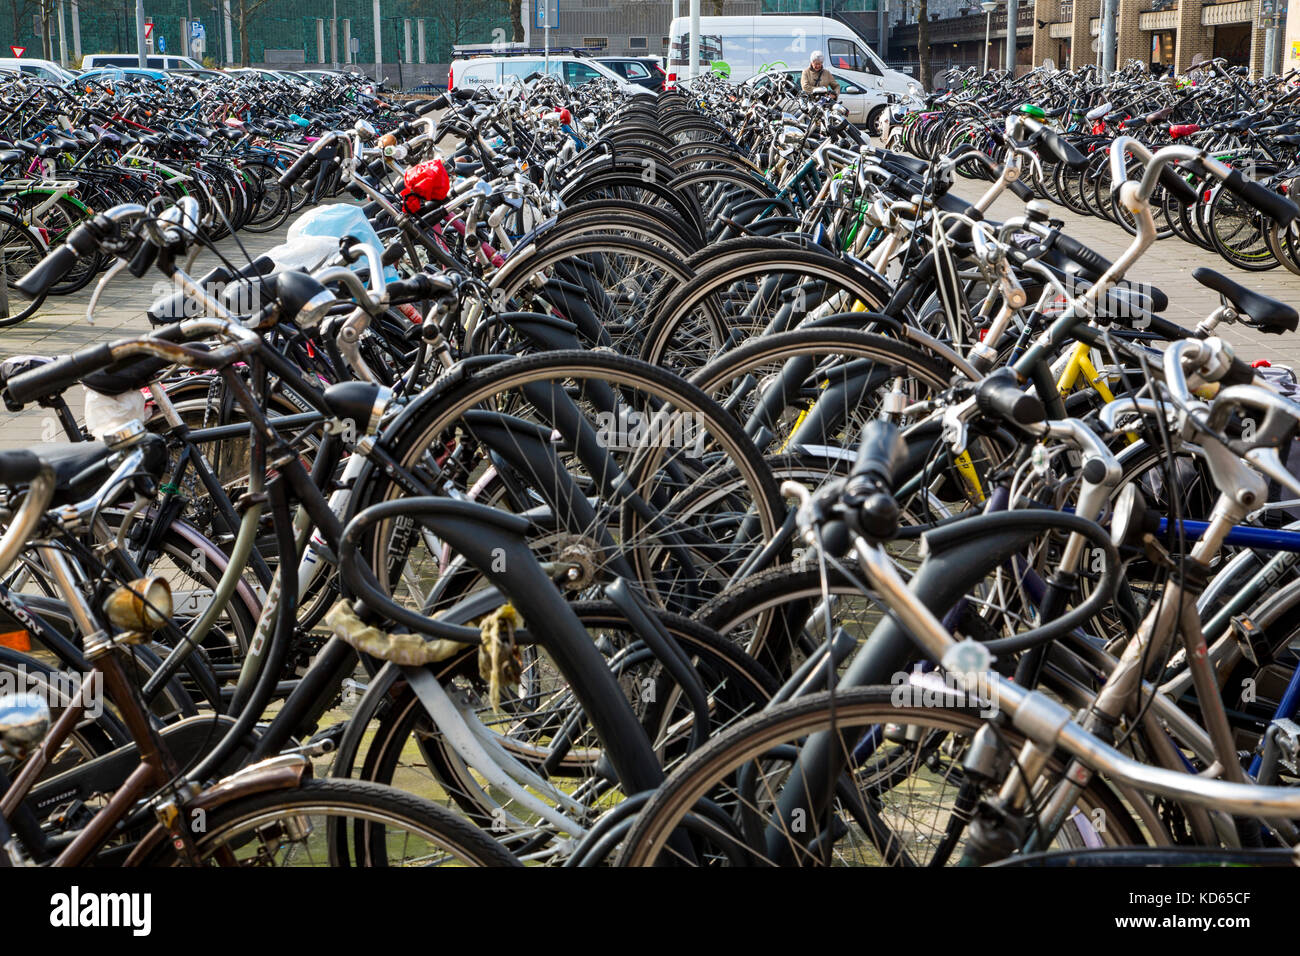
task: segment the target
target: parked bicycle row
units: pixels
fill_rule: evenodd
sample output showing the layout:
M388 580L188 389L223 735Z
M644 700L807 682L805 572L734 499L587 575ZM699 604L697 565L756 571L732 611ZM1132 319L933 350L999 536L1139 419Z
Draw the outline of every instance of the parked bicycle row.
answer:
M143 303L153 329L57 357L22 356L0 364L6 404L44 407L68 440L1 454L0 614L22 638L0 645L0 674L23 691L0 697L0 842L7 865L828 865L1293 863L1300 809L1294 728L1299 532L1288 526L1300 483L1286 466L1300 417L1293 375L1251 366L1215 334L1225 324L1294 334L1297 310L1204 268L1205 319L1192 331L1163 318L1164 292L1127 279L1156 239L1159 189L1198 204L1185 172L1287 228L1300 213L1287 199L1193 144L1153 147L1122 133L1103 150L1135 232L1114 262L1071 237L1026 184L1036 163L1083 168L1090 160L1031 110L1007 109L988 151L968 142L925 160L871 144L834 104L778 83L741 91L712 79L654 98L534 76L502 91L460 92L398 115L381 136L364 122L323 132L275 180L284 192L308 183L356 197L301 213L280 247L191 276L191 252L214 247L196 196L119 203L82 221L14 286L36 298L93 258L164 275L176 291ZM1024 211L998 223L987 212L1008 191ZM977 164L989 173L973 203L960 172Z
M396 122L393 104L347 75L327 75L314 82L271 79L257 73L170 74L163 83L144 71L101 69L87 72L65 87L33 78L0 77L0 225L5 261L7 297L0 305L0 328L16 325L36 312L42 300L23 294L14 284L50 249L64 243L74 228L98 211L126 202L194 197L207 234L214 239L234 231L261 233L277 230L312 198L312 188L281 189L276 178L324 131L361 120L381 131ZM112 262L108 257L87 257L46 294L61 296L81 291Z
M1132 213L1121 204L1109 170L1108 147L1119 136L1130 136L1152 149L1174 144L1191 145L1287 196L1300 172L1300 89L1295 72L1249 80L1243 67L1231 70L1215 59L1182 78L1154 78L1135 62L1102 83L1092 65L1074 72L1035 70L1011 82L1004 72L979 78L970 73L953 78L956 88L930 98L929 106L898 116L891 142L926 159L968 142L989 155L997 155L996 131L1009 111L1025 107L1089 159L1077 168L1042 157L1027 169L1025 181L1038 195L1076 213L1109 219L1132 235L1136 228ZM1300 275L1292 240L1295 232L1249 206L1211 180L1173 165L1169 170L1202 195L1196 204L1182 204L1169 188L1154 193L1158 239L1175 237L1219 256L1231 266L1253 272L1283 267ZM960 170L966 176L984 176L982 165L968 164Z

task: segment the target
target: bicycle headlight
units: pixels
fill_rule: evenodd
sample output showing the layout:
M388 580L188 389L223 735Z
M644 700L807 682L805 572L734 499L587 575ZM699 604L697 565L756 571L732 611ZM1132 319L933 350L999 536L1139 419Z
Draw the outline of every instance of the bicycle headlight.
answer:
M308 329L319 325L335 303L336 297L316 279L304 272L288 271L279 274L276 278L277 297L284 316L294 321L299 328Z
M115 589L104 602L104 610L110 621L121 630L149 633L158 630L172 617L173 604L170 586L167 580L160 576L149 576L132 581Z

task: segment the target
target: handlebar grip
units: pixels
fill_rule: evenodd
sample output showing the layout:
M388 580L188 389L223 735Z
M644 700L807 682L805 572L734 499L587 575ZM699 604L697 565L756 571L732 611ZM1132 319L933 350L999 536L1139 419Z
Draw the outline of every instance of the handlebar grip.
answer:
M427 103L420 106L416 111L417 115L423 116L440 109L446 108L449 104L445 94L438 94L434 99Z
M295 184L316 162L316 157L310 150L300 155L286 171L279 176L280 187L287 188Z
M35 479L40 472L42 464L38 456L27 450L11 450L0 452L0 485L10 486L27 483Z
M1225 386L1251 384L1254 380L1256 372L1253 366L1249 363L1234 355L1228 370L1219 380L1221 385Z
M25 295L33 297L44 294L55 284L63 279L76 265L80 258L80 253L70 245L64 244L50 252L41 260L24 276L15 283L15 287Z
M396 304L404 302L418 301L429 298L434 294L434 288L430 277L424 273L419 273L409 278L387 283L385 287L391 302Z
M1159 178L1160 185L1170 192L1181 205L1188 206L1196 204L1200 199L1200 193L1179 174L1175 167L1167 165L1161 171Z
M1075 239L1063 233L1057 233L1053 245L1063 254L1099 278L1111 268L1113 263L1089 247Z
M1140 326L1143 330L1154 334L1161 339L1168 341L1176 341L1191 338L1194 333L1177 324L1157 315L1144 316L1144 324ZM1134 327L1139 327L1135 321Z
M1241 175L1239 170L1234 169L1224 181L1224 186L1242 200L1278 223L1282 227L1288 226L1300 213L1295 204L1287 198L1256 181L1247 179Z
M20 404L63 391L78 381L82 376L111 364L114 360L110 343L105 343L76 352L14 377L7 383L7 390L12 400Z
M316 179L312 191L312 204L318 202L320 195L324 188L327 178L339 151L338 146L332 142L323 149L318 159L318 169Z
M1071 168L1078 169L1087 166L1088 158L1064 138L1054 131L1042 126L1040 133L1040 141L1055 160Z
M1018 179L1008 184L1011 191L1021 200L1027 202L1036 198L1035 190L1022 180Z
M895 471L906 455L906 444L899 429L892 423L882 420L873 420L864 427L861 435L857 456L848 478L851 485L856 478L867 477L875 479L883 487L892 487Z
M846 121L843 125L844 132L860 146L868 145L869 141L865 135L852 123Z
M981 412L1024 426L1042 422L1046 416L1046 410L1038 396L1022 390L1010 368L996 370L976 386L976 403Z

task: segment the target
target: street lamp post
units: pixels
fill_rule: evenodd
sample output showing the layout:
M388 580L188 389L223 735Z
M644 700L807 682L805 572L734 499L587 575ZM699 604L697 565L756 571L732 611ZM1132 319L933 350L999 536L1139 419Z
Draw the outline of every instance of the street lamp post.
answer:
M983 0L981 7L986 14L986 40L984 52L984 62L983 70L986 75L989 69L989 51L991 44L991 16L998 6L997 0Z

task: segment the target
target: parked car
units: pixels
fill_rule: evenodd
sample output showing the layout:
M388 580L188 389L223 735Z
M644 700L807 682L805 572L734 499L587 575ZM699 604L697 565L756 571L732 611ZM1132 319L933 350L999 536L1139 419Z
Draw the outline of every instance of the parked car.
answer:
M109 54L89 54L83 57L82 68L87 70L107 66L140 68L138 54L107 53ZM186 56L168 54L146 55L146 67L153 70L194 69L203 69L202 64Z
M125 80L146 79L162 83L167 81L168 74L160 70L147 68L116 66L106 66L83 70L77 75L70 79L65 85L72 85L89 79L101 83Z
M450 66L447 88L452 89L508 85L516 81L522 82L534 72L559 76L570 86L579 86L594 79L603 78L612 80L629 91L649 94L649 90L629 82L608 66L590 58L564 54L550 55L549 62L543 55L526 54L499 56L478 56L454 60Z
M883 128L881 121L887 114L888 105L896 99L890 94L877 90L866 89L839 72L831 70L840 87L839 103L846 107L848 120L856 125L867 127L872 134L880 136ZM789 76L798 86L801 76L801 70L766 71L745 81L745 85L761 86L771 82L772 78L777 75Z
M642 86L654 92L661 92L664 88L667 74L656 57L637 57L633 56L619 57L603 56L594 58L599 62L609 67L629 82Z
M7 57L0 57L0 68L8 72L16 72L26 76L32 76L61 84L66 83L74 74L50 60Z

